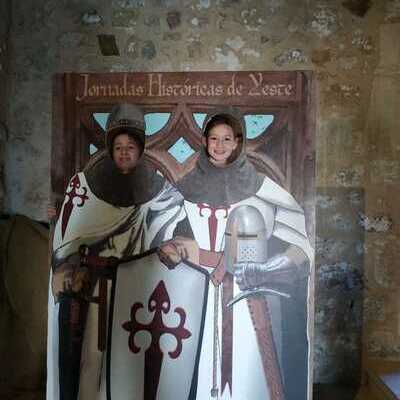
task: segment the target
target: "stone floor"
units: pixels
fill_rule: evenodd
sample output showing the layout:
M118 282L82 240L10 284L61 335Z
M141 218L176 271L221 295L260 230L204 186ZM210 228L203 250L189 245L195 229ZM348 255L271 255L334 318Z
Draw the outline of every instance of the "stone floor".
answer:
M358 387L341 385L331 384L315 384L313 390L313 400L353 400L357 397Z

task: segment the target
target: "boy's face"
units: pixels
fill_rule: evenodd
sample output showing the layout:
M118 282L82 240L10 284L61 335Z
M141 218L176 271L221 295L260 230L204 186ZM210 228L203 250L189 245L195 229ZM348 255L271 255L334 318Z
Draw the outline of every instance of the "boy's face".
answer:
M229 125L224 124L220 124L213 127L209 132L205 142L210 161L217 166L223 166L227 164L229 158L238 145L238 139L236 138L232 129Z
M121 133L116 136L113 142L112 153L113 159L118 169L124 174L129 173L136 165L141 155L141 149L133 138L127 134Z

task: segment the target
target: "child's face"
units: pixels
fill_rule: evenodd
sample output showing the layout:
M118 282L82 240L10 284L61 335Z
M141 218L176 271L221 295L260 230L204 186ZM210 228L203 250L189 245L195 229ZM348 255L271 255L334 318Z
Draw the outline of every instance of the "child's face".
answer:
M233 151L237 148L238 144L238 139L236 138L232 129L229 125L224 124L220 124L215 126L210 130L206 139L206 143L207 151L209 156L209 160L216 166L225 166L228 162L229 157L231 156Z
M114 138L112 151L113 159L117 167L123 174L127 174L134 168L141 155L141 150L135 140L127 134L121 133Z

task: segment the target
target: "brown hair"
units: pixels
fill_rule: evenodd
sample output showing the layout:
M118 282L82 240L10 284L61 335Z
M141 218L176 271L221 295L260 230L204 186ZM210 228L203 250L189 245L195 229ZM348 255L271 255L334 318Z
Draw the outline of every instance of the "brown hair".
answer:
M207 123L204 129L204 137L207 139L211 130L215 127L221 125L226 125L230 127L234 133L234 137L238 140L238 145L235 149L230 156L227 161L229 163L233 162L240 154L242 148L243 140L243 135L242 128L240 122L235 119L235 118L228 114L217 114L210 119ZM206 147L207 155L209 156L208 152Z
M110 153L112 160L113 158L113 147L115 139L120 135L125 134L127 134L129 138L133 140L136 144L140 150L140 154L142 155L144 151L144 146L143 142L139 139L135 133L129 130L120 130L111 138L110 149Z

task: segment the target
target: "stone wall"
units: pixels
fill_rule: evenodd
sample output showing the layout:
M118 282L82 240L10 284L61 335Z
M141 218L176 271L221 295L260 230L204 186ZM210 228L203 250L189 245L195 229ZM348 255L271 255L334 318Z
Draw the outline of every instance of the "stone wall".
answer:
M397 266L398 261L399 213L396 201L400 178L398 119L399 106L400 0L342 0L271 0L265 1L245 0L27 0L13 3L11 75L11 92L8 108L9 137L6 155L6 210L10 213L20 213L43 220L49 196L49 169L51 126L51 77L55 72L74 71L142 71L245 70L313 70L318 81L317 148L317 235L315 356L315 382L356 381L359 375L363 317L365 322L363 342L369 355L400 360L399 335L399 297L400 277Z
M9 70L9 40L11 25L11 5L9 1L3 1L0 5L0 22L1 20L0 29L0 215L3 211L4 207L4 198L5 194L4 189L4 147L8 137L7 114L7 106L9 82L8 76Z

